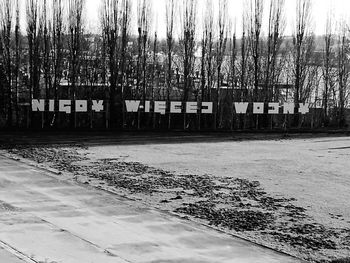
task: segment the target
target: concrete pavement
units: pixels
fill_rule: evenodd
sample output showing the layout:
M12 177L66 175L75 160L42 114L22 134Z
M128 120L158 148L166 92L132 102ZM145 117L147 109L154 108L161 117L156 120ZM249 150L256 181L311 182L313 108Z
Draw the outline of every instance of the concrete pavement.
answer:
M92 187L79 185L53 176L49 173L16 161L8 159L0 155L0 263L34 262L91 263L124 263L128 262L139 263L173 262L190 263L202 262L207 263L274 263L280 262L286 263L302 262L293 258L256 245L251 243L181 219Z
M24 261L20 259L19 255L17 256L13 254L6 250L0 245L0 262L3 263L23 263Z

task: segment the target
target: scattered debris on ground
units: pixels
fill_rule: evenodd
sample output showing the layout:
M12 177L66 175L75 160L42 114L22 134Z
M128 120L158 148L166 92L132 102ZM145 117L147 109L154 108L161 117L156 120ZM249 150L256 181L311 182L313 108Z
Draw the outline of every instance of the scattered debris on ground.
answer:
M342 251L342 257L350 252L350 229L333 229L327 228L316 222L308 215L306 209L295 205L295 199L272 196L265 192L258 181L251 181L241 178L218 177L211 175L179 174L151 167L135 162L126 162L119 159L105 159L92 161L80 152L84 149L80 146L66 147L40 146L42 147L15 147L8 149L10 153L48 165L63 172L71 173L75 178L81 182L104 188L111 187L136 200L141 200L152 206L173 212L185 218L191 218L228 232L306 259L315 262L350 262L348 261L332 261L328 252L336 250Z

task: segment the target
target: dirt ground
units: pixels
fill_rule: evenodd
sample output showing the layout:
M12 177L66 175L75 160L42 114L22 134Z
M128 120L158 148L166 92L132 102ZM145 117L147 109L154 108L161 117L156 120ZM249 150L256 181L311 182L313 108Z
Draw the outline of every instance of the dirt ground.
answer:
M15 147L9 151L14 154L43 163L71 175L75 180L113 191L117 193L150 205L211 226L304 259L316 262L326 262L350 257L350 137L324 137L312 139L286 139L220 142L172 143L160 143L129 145L59 147L55 146L25 147Z

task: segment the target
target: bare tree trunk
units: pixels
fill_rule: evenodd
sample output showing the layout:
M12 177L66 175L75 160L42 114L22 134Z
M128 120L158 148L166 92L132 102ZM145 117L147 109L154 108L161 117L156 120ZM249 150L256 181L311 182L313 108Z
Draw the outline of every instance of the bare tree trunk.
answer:
M265 72L264 98L264 102L267 103L275 99L275 92L274 87L278 84L277 61L278 57L280 57L280 52L281 46L283 42L283 35L285 27L284 7L285 1L283 0L270 0L270 4L268 26L267 52L266 57ZM270 128L273 129L273 115L271 115L269 121L270 119ZM264 125L267 125L268 121L266 116Z
M283 42L283 35L285 27L284 7L285 1L283 0L270 0L269 21L268 33L267 46L266 69L265 80L265 102L268 102L272 100L274 96L274 92L273 87L278 82L276 78L277 74L277 59L280 53L281 46Z
M202 64L201 69L202 87L202 101L213 101L212 92L213 85L214 79L215 74L213 66L213 60L214 54L213 50L214 44L213 36L214 32L214 25L213 4L213 0L207 0L205 13L203 18L204 24L204 29L202 43ZM208 127L208 120L206 114L204 117L204 126L202 123L202 126Z
M43 26L43 69L44 73L45 91L45 96L46 100L48 100L50 96L50 65L50 58L51 46L50 37L51 25L47 15L48 8L46 0L43 1L43 5L42 20L44 25ZM48 120L49 115L46 111L45 113L44 124L45 126L49 126L49 118Z
M120 79L119 84L121 88L121 97L122 109L121 107L122 115L122 128L124 128L126 124L126 118L124 102L125 96L125 91L127 87L127 52L127 47L129 36L130 25L131 15L131 0L122 0L121 12L122 16L121 21L121 42L122 40L121 46L120 69Z
M194 56L196 41L195 39L196 35L196 20L197 4L197 0L184 0L183 2L182 27L181 38L180 42L182 51L183 77L184 75L183 98L183 102L188 101L193 82L195 56ZM187 129L187 117L185 112L184 115L184 129Z
M137 87L138 95L142 100L142 105L145 105L146 98L147 82L146 74L147 74L146 70L147 66L147 46L149 39L149 34L151 22L151 5L149 1L145 0L138 0L137 18L138 30L138 50L137 73ZM138 121L137 128L140 129L141 127L141 113L142 112L138 111ZM142 78L142 90L140 83Z
M175 20L176 8L176 1L174 0L167 0L166 5L166 32L167 54L167 105L169 105L170 100L170 96L172 88L172 66L173 60L172 56L174 41L174 35L173 37ZM168 129L171 129L171 114L169 109L168 124Z
M233 130L234 126L234 114L233 103L235 100L235 94L237 83L236 69L237 53L237 48L236 29L236 23L234 26L234 30L231 41L230 42L230 72L231 92L231 114L230 127L231 131Z
M1 29L0 34L1 32L2 60L3 75L5 82L1 84L4 86L4 94L5 106L6 116L6 125L11 128L13 124L13 98L12 94L13 80L13 76L12 63L13 65L11 42L12 38L11 36L12 32L13 14L14 9L13 8L12 1L8 0L3 0L0 2L1 6L0 7L2 11L0 14L0 21Z
M80 85L80 75L82 60L82 53L83 49L82 44L84 35L83 18L83 12L85 4L85 0L69 0L68 7L68 12L69 16L68 21L68 30L69 38L68 42L69 52L69 69L70 77L69 75L70 93L70 97L74 102L76 99L76 90ZM72 107L70 122L71 128L77 128L77 122L75 108L76 107Z
M305 98L304 94L308 92L303 90L304 87L309 65L309 62L312 56L312 49L314 44L313 40L313 36L311 30L311 0L297 0L296 17L296 25L295 32L293 38L293 44L294 48L293 52L294 74L295 83L294 94L294 101L297 106L301 102L305 102ZM295 114L294 123L300 127L300 121L299 114Z
M19 80L20 60L20 15L19 0L16 0L16 15L15 36L15 77L15 99L14 97L15 105L16 126L18 129L19 127L19 117L20 119L19 110L18 100L19 86Z
M62 0L57 0L52 3L52 29L51 33L52 49L52 57L51 61L53 70L53 77L52 84L53 88L55 105L54 110L54 115L51 121L50 125L57 128L58 118L58 91L62 77L63 67L63 36L64 32L63 19L63 7Z
M215 94L216 99L215 103L216 107L215 106L214 123L214 130L217 128L218 122L217 118L222 119L218 115L220 107L220 91L222 80L221 71L224 60L226 48L228 32L228 25L227 0L219 0L218 32L219 32L217 43L216 51L217 81L216 96ZM218 124L221 126L221 123Z
M331 57L333 52L332 48L334 40L333 41L333 36L332 19L330 14L328 14L326 25L326 30L324 38L325 44L325 46L323 52L323 63L322 74L324 82L323 98L324 116L324 126L328 126L329 121L328 114L328 107L329 91L331 88L331 77L332 79L331 72L332 64Z
M247 13L248 27L249 28L248 35L248 41L250 52L251 65L251 69L253 78L252 82L253 82L253 90L252 101L259 101L262 97L259 91L259 87L261 80L261 59L262 55L261 48L261 37L263 10L263 0L250 0ZM252 118L255 123L255 127L258 128L259 126L259 115L253 115Z
M347 34L347 25L342 21L338 42L337 59L337 64L338 90L339 97L338 100L338 112L337 116L338 126L342 129L345 125L345 99L349 96L347 88L349 73L349 65L350 65L348 56L347 52L347 48L348 42L346 34Z
M248 35L249 47L251 51L251 54L253 62L254 89L254 93L253 97L255 101L259 100L259 96L258 92L261 72L260 70L261 62L261 32L263 12L263 0L250 0L250 12L248 12L249 33Z
M241 47L240 46L241 51L240 72L240 86L239 99L241 102L246 101L248 101L250 96L249 95L247 86L248 80L248 57L249 53L247 35L247 24L243 17L242 28L242 30ZM245 129L246 127L246 116L239 115L239 125L240 129Z

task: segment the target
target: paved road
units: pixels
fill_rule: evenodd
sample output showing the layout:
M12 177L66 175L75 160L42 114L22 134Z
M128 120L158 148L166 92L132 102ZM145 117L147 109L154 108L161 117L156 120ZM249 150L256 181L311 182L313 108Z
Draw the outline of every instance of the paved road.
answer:
M47 172L4 157L0 156L0 262L9 263L29 262L96 263L124 263L128 262L153 263L187 262L194 263L200 262L207 263L253 263L301 262L293 258L213 230L143 206L104 191L87 186L75 184L53 176Z

